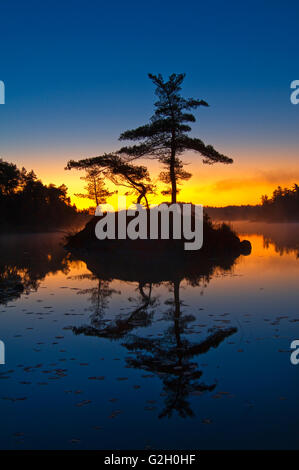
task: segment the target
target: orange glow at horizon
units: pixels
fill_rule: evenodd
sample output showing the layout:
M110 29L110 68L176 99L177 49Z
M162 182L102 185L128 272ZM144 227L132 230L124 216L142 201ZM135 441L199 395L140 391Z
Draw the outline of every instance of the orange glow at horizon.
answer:
M261 196L265 194L271 196L273 191L278 185L291 187L295 182L299 183L299 169L295 164L297 157L295 150L284 156L283 164L279 155L269 149L260 152L256 149L233 151L229 149L224 149L228 155L232 155L235 161L234 165L203 165L200 157L188 154L182 158L188 163L186 170L191 172L193 176L182 184L178 199L180 201L212 206L259 204L261 200ZM74 169L69 171L63 169L69 158L65 155L58 156L44 155L43 159L27 155L22 159L7 158L7 160L13 161L20 167L25 166L29 171L32 167L39 178L46 184L52 183L58 186L64 183L68 188L68 194L71 198L71 202L81 209L88 208L94 205L92 200L76 197L75 193L84 193L85 182L79 178L85 175L83 170L79 171ZM155 204L170 200L170 196L164 196L159 192L166 187L158 181L158 175L162 168L158 162L153 160L140 160L135 163L148 166L153 181L157 186L157 194L149 197L150 204ZM108 189L118 190L122 196L128 189L122 186L113 187L112 183L107 182ZM116 207L117 201L117 195L113 195L107 202ZM128 197L128 204L135 202L136 197ZM83 158L74 152L74 159Z
M182 186L178 196L179 201L218 207L230 205L245 205L249 204L253 205L261 203L261 196L265 194L271 196L273 191L278 185L285 186L290 186L299 181L299 172L297 178L294 172L292 177L277 178L277 181L269 181L269 180L252 176L247 178L235 177L224 179L209 179L194 175L190 180L185 182ZM49 175L40 178L47 184L53 181L55 185L65 184L68 188L68 194L71 198L72 204L76 204L77 208L81 209L85 209L94 205L93 201L75 196L78 193L84 193L84 182L79 178L85 173L74 171L66 178L63 173L61 176L56 173L56 177L49 177ZM160 191L165 188L164 185L157 183L157 195L150 195L149 200L150 204L156 204L170 200L170 196L161 196ZM117 206L117 195L112 195L107 202L116 208ZM108 182L107 186L111 189L118 189L120 196L126 192L126 188L121 187L113 188L112 184ZM132 196L128 196L128 204L134 203L137 197Z
M180 191L178 196L178 200L184 202L192 202L195 204L201 204L205 206L210 206L221 207L231 205L254 205L260 203L262 195L271 195L278 185L285 186L290 186L299 181L299 174L297 178L292 178L282 179L276 183L265 180L251 178L245 179L237 178L225 181L221 180L207 180L193 177L189 182L185 182ZM75 175L74 178L69 178L68 185L68 194L71 198L71 202L76 205L79 209L84 209L93 206L93 201L75 196L78 193L84 193L84 185ZM149 195L149 200L150 204L156 204L170 200L170 196L164 196L160 194L161 190L165 189L164 185L158 183L157 188L157 195ZM116 208L117 202L117 195L112 195L107 202ZM130 204L136 201L136 196L128 196L128 203ZM119 195L123 195L126 192L126 188L118 187ZM221 185L227 183L228 187L224 189L220 189ZM112 189L112 185L108 182L107 186Z

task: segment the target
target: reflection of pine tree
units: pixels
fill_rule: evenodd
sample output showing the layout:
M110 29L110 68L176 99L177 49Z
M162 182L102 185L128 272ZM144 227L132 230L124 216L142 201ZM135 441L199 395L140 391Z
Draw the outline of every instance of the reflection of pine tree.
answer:
M108 306L107 302L107 298L117 291L109 288L109 282L99 280L99 286L102 286L103 292L102 294L93 292L91 299L95 306L91 320L91 325L73 328L74 334L79 334L83 333L90 336L106 337L112 339L118 339L123 337L135 328L142 326L145 327L151 324L153 313L148 311L149 308L154 306L156 299L152 298L152 285L150 284L148 288L148 293L145 292L146 283L139 283L138 288L139 296L137 300L137 306L127 314L123 314L119 315L107 325L103 317L105 310ZM91 291L91 289L87 289L86 291L81 291L82 293ZM103 302L101 295L104 295ZM97 308L100 304L100 309Z
M191 315L183 315L181 309L182 303L180 299L180 284L182 277L177 277L168 282L174 298L166 302L169 307L164 314L164 319L170 322L170 326L161 334L156 337L142 337L139 332L134 334L133 329L150 326L153 320L154 309L157 305L157 299L152 296L152 284L159 285L157 281L145 282L139 282L137 303L134 309L127 313L122 313L112 321L108 321L103 318L99 321L91 320L91 324L73 328L73 333L106 338L113 340L123 340L122 345L131 353L127 360L128 367L148 371L158 376L163 382L163 387L165 398L165 407L160 414L161 418L166 416L171 417L175 410L182 417L192 417L193 413L188 398L190 394L200 394L206 391L211 391L215 388L215 384L207 384L200 382L202 371L198 369L198 365L195 360L196 356L206 353L212 348L216 348L226 338L236 332L236 328L217 329L209 330L209 336L201 342L192 342L187 339L188 325L196 319ZM191 272L187 282L189 286L199 286L206 285L210 281L209 270L199 266L196 273ZM226 269L230 269L231 265L228 261Z
M196 362L192 362L192 358L200 354L207 352L210 348L218 346L224 339L237 331L235 328L220 330L210 335L207 339L200 343L194 344L187 340L183 335L189 322L195 319L191 316L182 316L181 309L181 304L179 294L179 281L174 281L173 286L174 301L172 309L167 312L167 317L172 321L172 325L168 328L163 336L158 338L144 338L133 336L129 337L123 345L130 351L134 351L136 354L135 359L131 357L127 359L128 366L133 368L146 370L156 374L162 378L164 386L163 388L166 395L164 410L160 414L161 418L166 416L170 417L175 409L181 417L193 416L193 412L187 399L189 393L209 391L215 389L215 384L207 385L198 382L202 375L202 371L199 371Z
M91 305L90 310L92 311L91 320L92 325L96 328L101 326L101 322L107 309L109 305L109 300L113 294L120 294L120 292L114 289L110 288L110 281L106 280L97 279L92 275L84 275L84 278L92 279L97 281L96 287L89 288L80 290L79 293L80 295L84 295L88 294Z

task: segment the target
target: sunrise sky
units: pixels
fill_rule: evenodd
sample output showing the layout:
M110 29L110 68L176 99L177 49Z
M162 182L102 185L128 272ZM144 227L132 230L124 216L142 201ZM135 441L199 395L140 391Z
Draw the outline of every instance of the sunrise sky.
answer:
M297 1L205 2L192 0L183 2L172 0L140 2L128 1L54 0L50 1L30 0L0 0L0 80L4 81L6 89L6 105L0 105L0 157L35 171L45 183L67 184L70 195L83 190L82 172L63 170L68 160L94 156L117 149L119 133L146 123L153 112L154 87L147 77L147 72L168 74L186 72L183 95L207 100L211 107L199 109L192 134L235 160L233 165L202 165L200 156L189 154L184 156L194 177L183 186L179 199L207 205L258 203L262 194L271 192L278 184L289 185L299 181L299 107L290 103L290 82L299 78L298 43L298 25L299 5ZM155 180L160 170L157 162L150 162L149 167ZM88 201L73 199L79 207L91 205Z

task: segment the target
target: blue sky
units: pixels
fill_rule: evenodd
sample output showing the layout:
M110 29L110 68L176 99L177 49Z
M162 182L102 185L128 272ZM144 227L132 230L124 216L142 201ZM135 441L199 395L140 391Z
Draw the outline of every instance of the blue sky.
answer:
M242 168L248 165L260 165L262 171L271 166L279 168L282 156L289 165L297 164L299 137L299 107L290 103L290 81L299 78L298 44L299 34L299 4L295 1L252 1L248 2L222 1L206 2L190 0L185 2L169 1L158 2L66 0L39 1L35 0L0 0L0 79L6 84L6 104L0 106L0 157L34 168L45 177L46 167L61 173L68 158L95 155L118 147L117 137L123 130L145 123L153 112L153 87L147 76L148 72L168 75L174 72L186 72L183 94L205 99L212 107L200 111L193 133L224 152L235 155Z

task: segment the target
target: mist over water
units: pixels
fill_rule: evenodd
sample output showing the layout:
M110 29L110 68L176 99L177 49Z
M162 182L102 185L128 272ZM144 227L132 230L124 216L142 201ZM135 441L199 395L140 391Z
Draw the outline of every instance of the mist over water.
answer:
M152 272L144 271L142 278L132 277L129 267L122 270L103 259L75 259L64 250L62 234L43 234L0 237L0 339L5 343L6 363L0 366L0 449L127 449L148 447L163 449L262 448L299 448L298 405L299 368L290 363L290 343L299 337L298 241L299 224L257 224L244 222L232 224L241 238L252 242L252 254L234 259L206 260L191 271L169 273L157 262L157 269Z

